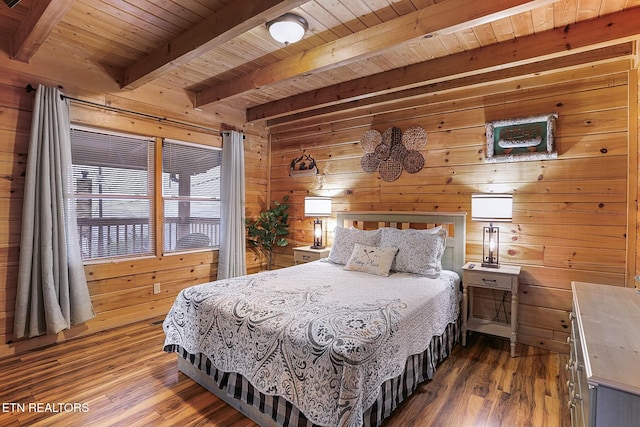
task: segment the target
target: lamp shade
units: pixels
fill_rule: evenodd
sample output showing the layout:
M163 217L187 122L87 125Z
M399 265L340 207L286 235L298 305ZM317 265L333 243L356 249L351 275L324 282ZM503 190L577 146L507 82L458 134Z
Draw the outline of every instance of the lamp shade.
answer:
M286 45L296 42L302 39L308 28L308 24L305 19L292 13L288 13L266 23L267 28L270 34L273 39Z
M472 221L493 222L512 222L512 214L513 196L510 194L492 194L472 194L472 198L471 211Z
M329 217L331 214L331 210L332 206L330 197L323 197L318 196L314 197L305 197L305 217Z

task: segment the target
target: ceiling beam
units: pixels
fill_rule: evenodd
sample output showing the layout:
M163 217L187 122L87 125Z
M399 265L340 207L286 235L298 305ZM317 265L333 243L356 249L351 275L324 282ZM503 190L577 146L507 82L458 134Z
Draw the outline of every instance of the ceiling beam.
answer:
M456 78L461 78L476 74L548 59L571 53L578 53L637 39L640 29L636 23L640 21L640 7L637 7L590 20L476 49L356 79L252 107L247 110L247 122L265 119L270 119L296 112L318 109L325 106L339 104L359 99L422 86Z
M499 0L470 2L466 0L445 0L377 25L265 66L233 80L220 83L202 90L196 93L195 107L199 107L253 90L258 89L311 73L325 71L378 54L403 43L430 35L459 31L514 15L555 2L556 0Z
M346 103L332 105L279 117L266 121L266 127L271 127L303 121L307 119L349 112L351 118L358 117L358 110L364 115L376 114L377 111L389 111L389 106L412 99L423 99L427 102L435 96L453 91L466 90L516 80L555 73L561 70L569 70L582 67L586 64L607 63L625 58L632 59L634 50L632 41L625 43L584 52L566 55L560 57L482 73L465 77L442 81L427 85L350 101Z
M124 70L122 80L121 87L127 89L135 89L158 78L163 74L192 60L222 44L236 37L309 1L310 0L234 0L223 8L136 63Z
M35 1L18 28L11 43L11 50L10 55L12 59L28 63L48 37L75 1L73 0L41 0Z

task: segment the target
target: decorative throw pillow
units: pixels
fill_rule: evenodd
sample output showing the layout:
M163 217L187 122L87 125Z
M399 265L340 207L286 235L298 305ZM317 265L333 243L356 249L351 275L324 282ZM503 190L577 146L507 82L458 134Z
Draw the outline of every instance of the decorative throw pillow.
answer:
M399 248L386 247L384 248L371 246L367 246L356 243L353 251L345 267L345 270L358 271L383 276L388 276L391 265Z
M379 246L386 247L398 248L398 252L391 267L393 271L413 273L432 278L438 277L442 269L442 265L441 260L445 250L447 233L443 228L420 230L411 229L403 230L392 228L384 228L382 231L381 241Z
M338 226L334 230L334 237L333 244L329 253L328 260L335 263L343 265L347 263L354 249L356 243L369 246L377 246L380 240L381 230L361 230L354 228L346 228Z

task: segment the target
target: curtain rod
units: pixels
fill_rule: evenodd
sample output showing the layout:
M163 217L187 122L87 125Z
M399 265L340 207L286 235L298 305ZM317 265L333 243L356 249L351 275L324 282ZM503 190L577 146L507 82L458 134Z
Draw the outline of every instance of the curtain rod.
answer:
M118 112L140 116L142 117L156 120L160 122L165 122L178 125L221 134L221 135L230 131L222 131L218 129L215 129L188 123L153 115L120 108L111 106L103 105L95 102L72 97L62 94L60 94L61 100L67 99L79 103L96 107L110 110ZM29 83L26 87L27 94L36 90L30 83Z

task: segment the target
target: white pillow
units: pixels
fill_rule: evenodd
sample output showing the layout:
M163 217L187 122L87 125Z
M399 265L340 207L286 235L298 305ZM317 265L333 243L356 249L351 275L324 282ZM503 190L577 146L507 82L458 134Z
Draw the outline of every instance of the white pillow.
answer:
M440 274L442 267L441 260L445 250L447 233L446 229L438 227L433 229L421 230L410 229L402 230L391 228L386 228L382 229L381 241L379 246L386 247L398 248L398 252L391 267L393 271L413 273L436 279Z
M346 270L363 272L383 276L388 276L391 265L399 248L386 247L384 248L371 246L367 246L356 243L353 251L345 267Z
M337 226L334 230L334 237L333 244L329 253L328 260L335 263L343 265L347 263L354 249L356 243L368 246L378 246L381 234L381 230L361 230L354 228L348 229L343 227Z

